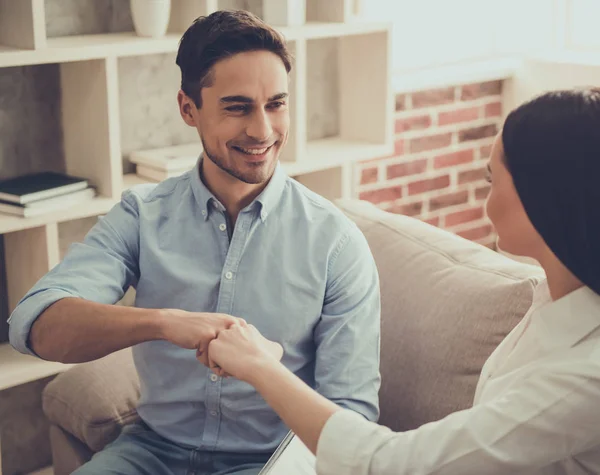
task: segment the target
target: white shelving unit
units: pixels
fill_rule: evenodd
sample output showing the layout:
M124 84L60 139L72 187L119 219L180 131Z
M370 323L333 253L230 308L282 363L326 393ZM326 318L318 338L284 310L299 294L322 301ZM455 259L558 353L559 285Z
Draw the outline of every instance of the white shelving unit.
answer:
M4 234L9 307L10 312L22 296L44 274L59 262L58 224L106 213L118 201L123 190L145 181L135 175L124 175L119 102L118 58L176 52L181 35L196 17L218 10L220 1L216 0L173 0L169 32L165 37L156 39L137 37L134 32L85 35L47 38L45 19L45 0L0 0L0 68L59 63L62 91L62 123L66 173L86 177L99 193L92 202L72 207L63 211L33 218L23 218L0 214L0 234ZM327 8L323 8L323 0L307 0L307 23L301 26L277 27L284 35L294 55L295 64L291 74L291 126L289 142L282 155L282 163L287 173L317 192L331 199L350 196L352 192L354 162L391 154L393 150L393 98L391 88L391 28L389 24L360 22L352 16L353 0L327 0ZM309 140L308 89L312 87L308 73L313 62L307 45L309 41L337 41L337 98L339 122L336 135ZM20 355L6 345L0 345L0 390L57 373L69 367Z

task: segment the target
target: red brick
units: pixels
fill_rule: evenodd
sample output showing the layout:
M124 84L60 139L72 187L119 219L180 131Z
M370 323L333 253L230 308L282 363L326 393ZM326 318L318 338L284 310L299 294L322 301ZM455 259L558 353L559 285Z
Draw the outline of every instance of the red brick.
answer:
M405 146L405 143L403 139L399 139L395 141L394 148L394 156L404 155Z
M498 133L498 129L496 124L487 125L463 130L459 132L459 141L462 142L477 140L490 137L494 137Z
M395 110L397 111L401 111L406 109L406 95L404 94L397 94L395 98Z
M479 226L474 228L459 232L457 234L462 237L469 240L473 241L483 239L492 235L493 230L491 224L485 224L487 225Z
M425 223L435 226L439 226L440 222L440 218L441 217L437 216L435 217L434 217L424 220Z
M501 102L492 102L494 103L487 104L485 107L485 116L486 118L493 117L497 117L501 116L502 112L502 106Z
M464 122L475 120L479 118L480 108L478 107L470 107L472 108L467 108L444 112L440 112L438 118L438 124L441 126Z
M408 185L408 191L409 195L413 195L426 192L445 188L449 187L450 183L450 176L448 175L439 176L439 177L416 181Z
M484 180L487 174L487 169L486 165L481 167L472 169L459 172L458 179L458 185Z
M387 179L392 179L404 176L412 175L422 173L426 170L427 166L427 159L421 159L414 161L389 165L387 168Z
M401 133L406 131L417 130L422 130L427 128L431 126L432 121L430 115L421 115L412 117L397 119L395 123L395 133Z
M361 175L361 179L360 181L361 185L367 184L374 183L378 181L378 168L376 167L370 167L372 168L367 168L362 170Z
M442 134L432 135L416 138L410 140L410 153L419 153L425 151L437 149L446 147L450 145L452 141L452 133Z
M475 189L475 196L476 200L485 200L489 194L491 187L488 185L480 187L479 187Z
M491 143L490 145L486 145L481 147L480 150L480 158L483 159L489 159L491 154L492 147Z
M491 82L479 83L471 84L463 86L461 92L461 100L466 101L494 95L500 95L502 92L502 81L489 81Z
M410 216L416 216L420 214L423 206L423 201L418 202L403 204L389 208L387 211L392 213L405 215Z
M402 187L397 186L393 187L367 191L360 193L359 198L362 200L368 201L375 204L378 204L383 202L394 201L402 197Z
M478 207L465 210L448 214L445 218L445 226L450 227L478 220L484 218L484 211L482 206L478 206Z
M463 164L471 162L474 160L474 149L469 149L439 156L434 158L434 168L437 169L441 168L454 166Z
M441 105L455 102L455 87L450 87L448 88L444 88L428 90L416 92L412 94L412 107L416 109L417 108L427 107Z
M440 209L448 207L467 203L469 196L468 190L464 190L459 192L449 193L437 196L431 198L429 204L429 211L436 211Z
M402 139L397 139L394 143L394 151L390 154L386 156L379 156L360 161L361 163L366 165L374 162L378 162L383 159L387 159L403 155L405 148L405 141Z

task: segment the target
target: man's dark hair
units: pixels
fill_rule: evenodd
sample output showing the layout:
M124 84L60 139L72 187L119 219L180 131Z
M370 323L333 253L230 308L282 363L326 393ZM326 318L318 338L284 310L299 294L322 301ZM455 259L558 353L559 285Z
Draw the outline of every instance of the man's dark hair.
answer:
M176 60L176 64L180 67L182 76L181 88L185 94L193 100L197 107L201 107L201 89L212 84L212 68L218 61L232 56L239 53L263 50L269 51L280 57L288 73L291 69L291 55L287 48L285 39L280 33L250 12L241 11L218 11L210 15L197 18L184 34L181 39Z
M583 89L557 91L546 93L520 106L508 115L502 131L502 140L506 164L529 219L555 255L579 280L600 295L600 88Z

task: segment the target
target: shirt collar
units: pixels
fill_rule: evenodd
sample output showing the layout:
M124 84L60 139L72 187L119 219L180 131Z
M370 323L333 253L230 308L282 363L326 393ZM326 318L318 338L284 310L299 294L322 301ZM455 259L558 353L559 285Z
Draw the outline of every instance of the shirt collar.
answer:
M273 211L279 202L287 181L287 177L278 161L272 177L266 187L261 193L246 209L260 205L260 215L262 222L265 222L270 213ZM192 187L196 200L200 207L203 218L206 221L214 208L222 208L222 205L204 183L201 178L201 173L202 155L196 163L195 167L192 172L191 181Z
M533 317L544 333L543 341L547 347L573 347L600 326L600 296L588 287L584 286L555 301L551 301L547 281L543 281L536 292L535 300L546 297L550 301L538 309Z

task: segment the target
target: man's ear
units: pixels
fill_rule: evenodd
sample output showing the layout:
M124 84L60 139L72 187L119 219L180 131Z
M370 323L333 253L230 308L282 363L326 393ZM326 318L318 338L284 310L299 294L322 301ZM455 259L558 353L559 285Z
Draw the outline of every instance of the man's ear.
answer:
M187 96L182 90L179 90L177 97L178 104L181 117L188 126L196 128L196 123L194 119L193 112L197 109L192 99Z

